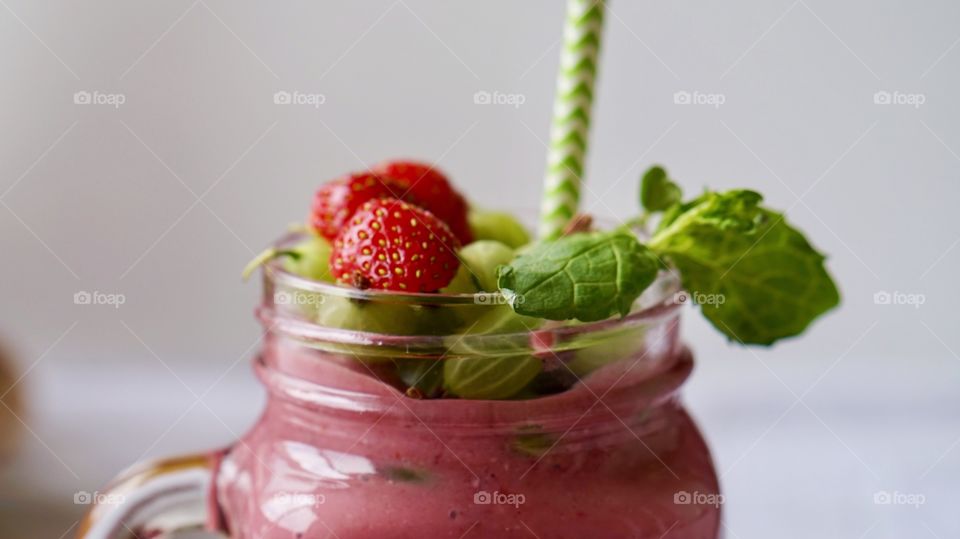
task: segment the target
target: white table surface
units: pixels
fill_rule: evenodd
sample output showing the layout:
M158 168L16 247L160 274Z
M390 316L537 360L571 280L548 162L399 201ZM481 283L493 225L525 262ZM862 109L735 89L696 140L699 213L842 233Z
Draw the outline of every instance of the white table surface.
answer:
M960 495L960 394L957 390L960 364L947 360L874 361L869 358L844 357L823 377L824 363L794 361L765 367L757 355L745 353L742 361L701 361L686 389L686 400L712 445L726 497L725 522L727 539L770 538L960 538L960 514L955 507ZM24 384L30 395L30 413L24 416L34 433L25 432L20 455L0 475L0 537L6 539L71 537L84 506L72 503L75 492L95 490L119 470L140 458L187 453L226 444L254 421L264 397L245 359L216 384L200 404L172 374L144 373L142 366L114 367L97 373L81 365L36 370ZM177 376L198 395L212 385L223 371L199 366L193 369L178 369ZM926 500L918 507L875 504L873 495L879 491L919 494Z

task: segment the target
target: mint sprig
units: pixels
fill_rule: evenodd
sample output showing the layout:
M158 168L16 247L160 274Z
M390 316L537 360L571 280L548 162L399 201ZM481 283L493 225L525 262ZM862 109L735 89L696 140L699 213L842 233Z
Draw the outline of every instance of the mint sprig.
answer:
M700 310L723 334L744 344L768 344L802 333L814 319L838 305L840 298L837 288L824 266L825 257L810 244L803 234L788 224L782 214L762 206L762 195L751 190L734 190L722 193L708 192L682 203L682 192L661 167L653 167L642 178L640 198L644 216L631 222L644 222L657 213L660 220L646 246L625 229L604 233L578 234L535 245L509 265L499 268L499 288L517 313L549 319L593 321L628 313L634 301L653 281L663 261L676 271L694 299L709 298L711 303Z
M694 296L715 298L711 304L702 306L701 311L722 333L745 344L771 344L780 339L802 333L813 320L839 303L839 293L823 264L825 257L810 245L804 236L786 222L782 214L760 207L761 195L749 190L735 190L723 193L707 193L695 204L683 211L651 238L649 246L679 271L683 285Z
M669 178L664 168L657 166L653 166L645 173L641 181L640 200L642 208L649 212L656 212L665 210L681 202L682 192L680 187Z
M614 314L626 315L639 294L654 281L660 264L653 253L628 231L617 230L603 233L579 233L535 245L506 266L500 266L498 273L498 287L517 313L555 320L577 319L583 321L595 321L607 318Z

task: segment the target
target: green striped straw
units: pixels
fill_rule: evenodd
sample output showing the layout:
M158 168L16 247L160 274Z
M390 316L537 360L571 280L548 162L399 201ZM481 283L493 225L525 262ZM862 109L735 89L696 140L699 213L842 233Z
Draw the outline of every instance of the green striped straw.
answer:
M539 233L542 239L552 239L559 236L566 225L576 213L579 204L584 165L588 142L593 94L603 23L604 8L602 0L568 0L563 45L559 70L545 180L545 188L542 200Z

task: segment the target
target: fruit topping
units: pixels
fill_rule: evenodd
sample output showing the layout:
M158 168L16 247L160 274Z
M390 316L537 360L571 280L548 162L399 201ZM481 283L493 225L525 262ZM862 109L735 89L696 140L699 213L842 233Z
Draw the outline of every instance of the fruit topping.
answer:
M396 199L378 199L366 202L356 212L335 240L331 260L332 271L339 282L352 286L362 281L368 288L412 292L435 292L449 284L457 272L460 263L455 253L461 244L446 225L429 211Z
M462 244L466 245L474 239L467 219L468 205L463 196L453 188L446 176L431 165L413 161L395 160L378 164L372 171L398 187L396 197L418 205L430 211L447 224Z
M512 215L503 212L471 210L468 216L469 223L475 240L495 240L515 249L530 243L530 238L525 228Z
M399 196L400 192L395 193L399 188L382 179L374 173L364 172L350 174L327 183L320 187L315 194L309 223L317 233L331 241L337 236L354 213L361 205L373 199Z

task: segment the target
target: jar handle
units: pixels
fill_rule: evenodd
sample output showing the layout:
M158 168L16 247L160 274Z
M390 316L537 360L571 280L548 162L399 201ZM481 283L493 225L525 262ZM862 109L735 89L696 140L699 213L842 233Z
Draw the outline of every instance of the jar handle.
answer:
M177 532L204 530L220 531L224 529L219 510L211 510L215 472L225 451L210 454L186 456L136 465L113 481L105 491L98 492L93 506L80 525L77 539L124 539L163 536Z

